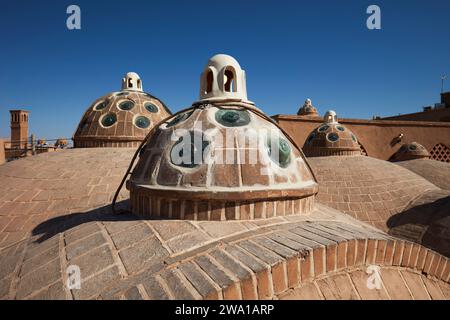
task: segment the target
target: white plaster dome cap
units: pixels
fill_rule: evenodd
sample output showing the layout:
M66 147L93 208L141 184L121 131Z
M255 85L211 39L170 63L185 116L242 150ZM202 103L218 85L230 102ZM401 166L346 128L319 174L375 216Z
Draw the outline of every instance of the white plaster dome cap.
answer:
M142 81L140 77L137 73L133 72L128 72L122 79L122 90L126 90L143 91L142 82Z
M231 56L224 54L217 54L209 59L201 75L200 84L200 102L213 101L237 101L252 104L254 104L247 99L246 78L245 72L241 67L237 60Z

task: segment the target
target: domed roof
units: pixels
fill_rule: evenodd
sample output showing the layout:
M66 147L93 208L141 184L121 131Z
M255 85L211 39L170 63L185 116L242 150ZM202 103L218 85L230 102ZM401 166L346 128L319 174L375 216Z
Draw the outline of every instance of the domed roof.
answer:
M337 121L337 117L335 111L328 111L324 117L324 123L310 133L303 147L303 150L306 156L310 157L325 156L333 156L342 155L346 156L353 155L360 155L361 153L359 145L356 136L348 129Z
M311 210L317 187L314 177L301 151L283 131L270 118L247 103L229 100L219 92L206 100L178 113L157 127L140 152L140 158L128 183L131 194L134 213L141 215L161 216L181 219L208 220L250 219L306 212ZM210 60L215 61L216 56Z
M404 211L407 206L420 195L426 192L440 192L439 188L420 176L394 163L364 156L337 156L335 157L314 157L308 159L319 184L319 192L317 196L319 202L344 212L358 219L372 224L381 230L388 231L387 221L391 217Z
M405 168L423 177L435 185L442 189L446 190L450 190L450 163L433 160L426 158L416 159L396 162L396 164Z
M312 103L311 99L306 99L304 104L299 110L297 114L303 116L319 116L317 109L312 105Z
M137 147L153 127L162 120L171 114L171 113L162 101L151 95L142 91L142 81L134 71L126 74L122 80L122 91L110 93L96 100L85 112L80 122L73 138L75 147Z
M410 142L412 143L407 143L402 145L398 151L393 155L392 160L395 161L402 161L415 159L428 158L430 157L430 155L426 148L420 144L416 142Z

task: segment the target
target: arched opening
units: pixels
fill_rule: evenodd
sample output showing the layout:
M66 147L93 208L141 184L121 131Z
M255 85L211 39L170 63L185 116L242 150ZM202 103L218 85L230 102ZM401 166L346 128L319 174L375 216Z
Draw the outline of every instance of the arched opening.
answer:
M138 89L142 89L142 84L140 79L138 79L137 82Z
M229 67L225 70L224 75L224 90L227 92L237 92L236 79L235 73L233 68Z
M213 85L213 81L214 79L212 70L209 69L206 73L205 80L205 84L204 93L207 94L211 92L212 90Z
M127 88L132 88L133 87L132 83L132 79L130 78L128 78Z

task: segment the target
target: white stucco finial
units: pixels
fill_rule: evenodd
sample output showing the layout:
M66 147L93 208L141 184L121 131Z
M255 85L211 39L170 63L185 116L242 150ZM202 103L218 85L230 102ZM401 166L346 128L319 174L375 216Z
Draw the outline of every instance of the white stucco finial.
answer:
M335 111L331 110L330 110L326 112L324 116L324 122L327 123L338 123L337 119L337 115Z
M251 103L247 98L246 79L245 72L234 58L225 54L218 54L210 58L201 75L200 84L200 101L213 100L213 101L230 100L236 100L244 102Z
M142 82L138 74L134 72L129 72L123 77L122 82L122 90L124 90L143 91Z

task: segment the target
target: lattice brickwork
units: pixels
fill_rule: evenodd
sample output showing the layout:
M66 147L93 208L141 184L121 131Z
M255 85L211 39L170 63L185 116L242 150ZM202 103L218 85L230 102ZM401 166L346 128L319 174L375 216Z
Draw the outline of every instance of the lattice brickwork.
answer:
M450 162L450 148L440 143L438 143L438 144L434 146L432 150L430 151L431 157L431 159L443 162Z

